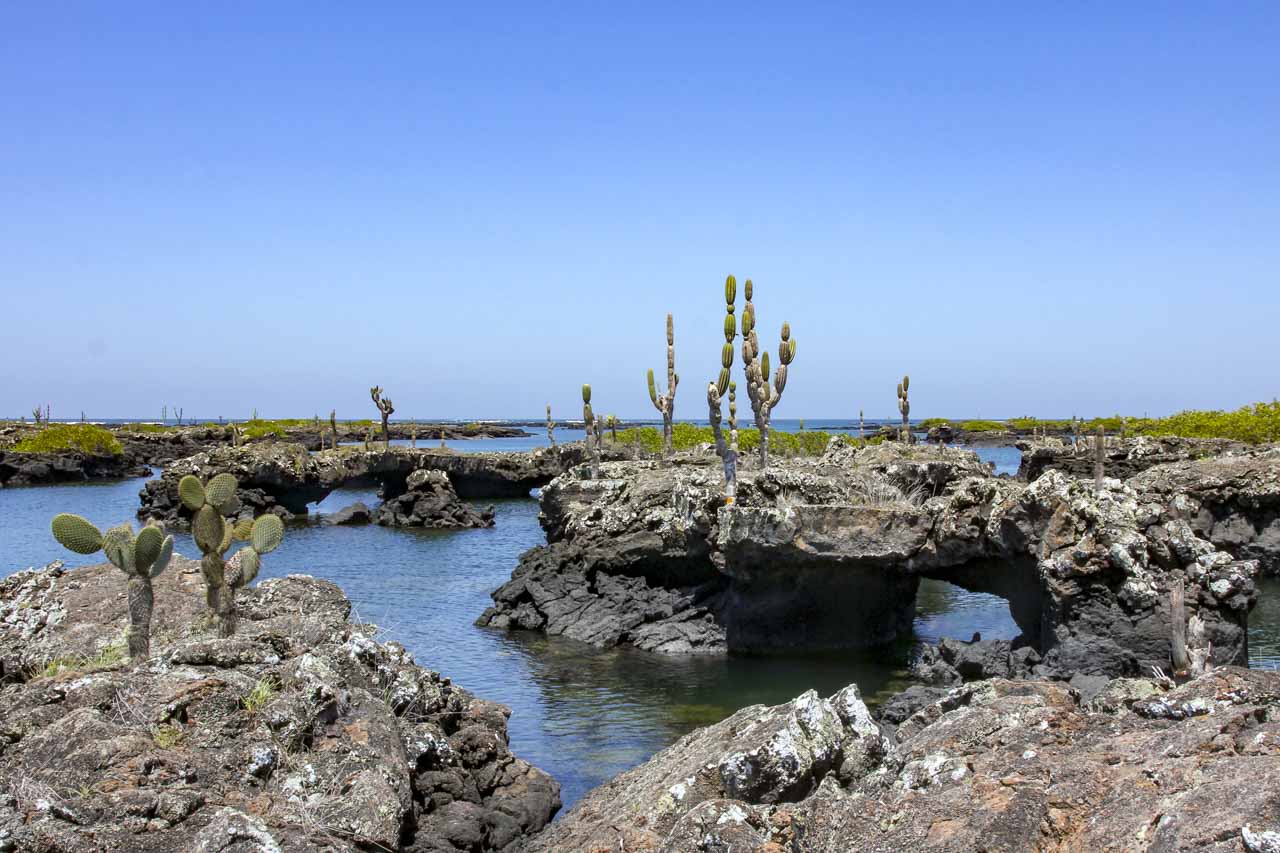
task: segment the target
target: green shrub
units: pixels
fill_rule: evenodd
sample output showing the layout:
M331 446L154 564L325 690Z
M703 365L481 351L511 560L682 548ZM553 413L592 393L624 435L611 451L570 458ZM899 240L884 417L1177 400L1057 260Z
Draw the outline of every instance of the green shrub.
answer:
M967 420L960 422L956 425L958 429L969 432L992 431L1004 431L1008 428L1004 422L989 420Z
M1126 426L1129 433L1134 435L1173 436L1189 438L1224 438L1253 444L1265 442L1280 441L1280 400L1267 403L1257 403L1245 406L1233 412L1219 411L1184 411L1165 418L1151 419L1129 419ZM1096 429L1096 424L1100 422L1114 431L1119 431L1119 418L1090 422L1090 428Z
M950 419L942 418L927 418L915 425L915 429L920 429L927 430L937 426L952 423Z
M1032 417L1010 418L1006 423L1010 428L1020 431L1044 430L1053 431L1071 431L1071 420L1036 419Z
M282 438L286 436L286 431L285 427L274 421L266 421L258 420L247 422L242 429L242 435L246 438L252 439L261 438L270 435Z
M120 431L138 433L163 433L176 429L174 427L151 423L133 423L131 424L124 424L119 427Z
M806 430L794 433L775 431L770 431L770 443L773 450L783 455L796 455L815 456L823 453L833 433ZM686 423L675 423L673 427L673 445L676 450L689 450L705 444L714 444L714 432L710 426L702 426ZM662 450L662 434L660 429L652 426L619 430L618 435L618 444L623 446L638 443L642 449L656 454ZM739 429L739 453L753 452L759 448L760 436L758 428ZM857 437L845 434L844 438L855 446L861 442ZM727 425L724 429L727 436Z
M99 426L87 424L54 424L29 435L14 446L13 451L36 453L76 451L97 456L116 456L124 452L121 444L111 432Z

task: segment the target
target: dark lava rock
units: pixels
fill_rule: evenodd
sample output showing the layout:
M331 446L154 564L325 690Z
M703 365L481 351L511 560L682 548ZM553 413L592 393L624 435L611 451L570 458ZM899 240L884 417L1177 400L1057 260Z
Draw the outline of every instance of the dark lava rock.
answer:
M370 509L362 502L356 502L324 517L324 523L333 526L369 524L373 519L373 515Z
M778 707L752 706L713 726L697 730L643 764L596 789L530 842L531 853L559 851L807 853L927 851L1075 851L1096 850L1227 851L1262 850L1280 836L1280 673L1226 668L1165 693L1153 682L1122 681L1098 694L1118 698L1082 708L1073 689L1059 682L988 680L953 689L903 719L892 739L881 736L852 687L824 701L811 692Z
M399 644L375 640L376 627L349 623L350 604L334 584L299 575L266 581L239 594L240 620L236 635L223 639L196 626L206 605L197 563L175 556L173 566L157 579L152 661L135 666L117 656L127 622L124 576L112 566L21 572L0 583L0 851L321 851L390 850L441 853L518 850L560 807L558 783L508 750L507 708L475 697L436 672L421 668Z
M78 452L52 453L29 453L0 450L0 487L7 487L117 479L146 476L149 472L147 466L128 454L112 455L91 455Z
M919 581L931 577L1002 597L1025 638L1019 644L956 650L955 660L974 678L1030 672L1065 679L1078 672L1110 676L1146 674L1152 666L1169 667L1169 594L1176 582L1186 584L1188 608L1204 619L1217 664L1247 662L1247 615L1257 598L1255 561L1237 558L1196 534L1163 498L1145 496L1110 478L1100 494L1088 483L1052 470L1031 484L993 477L971 451L889 443L857 450L834 438L822 458L777 460L763 473L748 458L740 468L737 503L724 507L722 473L714 455L682 454L665 467L651 462L608 462L594 481L580 465L543 489L540 518L550 544L528 551L479 622L496 627L538 629L606 646L624 642L674 653L875 647L910 630Z
M447 475L437 470L417 470L408 476L403 494L388 499L376 510L375 519L379 525L399 527L456 528L481 528L494 526L494 507L478 511L457 496Z

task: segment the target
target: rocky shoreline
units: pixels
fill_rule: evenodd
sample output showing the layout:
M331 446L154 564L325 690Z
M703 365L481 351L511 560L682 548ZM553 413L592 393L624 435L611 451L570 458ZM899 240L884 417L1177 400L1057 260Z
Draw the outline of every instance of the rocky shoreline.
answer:
M1226 668L1171 690L1142 679L1112 679L1089 700L1061 682L990 680L958 687L895 726L873 719L853 685L824 700L811 690L784 705L746 707L720 723L697 730L643 764L596 789L530 842L529 853L561 851L792 853L917 850L1002 852L1103 850L1274 851L1280 843L1280 673Z
M118 643L127 623L123 580L109 564L64 572L57 563L0 580L0 851L300 851L305 850L510 851L522 850L525 839L548 823L560 806L559 787L549 776L509 752L505 707L471 695L440 674L420 667L400 644L380 640L376 627L349 622L350 605L336 585L301 575L266 581L240 594L240 628L226 639L200 627L205 603L197 563L177 557L167 573L157 578L152 660L135 666L121 660Z

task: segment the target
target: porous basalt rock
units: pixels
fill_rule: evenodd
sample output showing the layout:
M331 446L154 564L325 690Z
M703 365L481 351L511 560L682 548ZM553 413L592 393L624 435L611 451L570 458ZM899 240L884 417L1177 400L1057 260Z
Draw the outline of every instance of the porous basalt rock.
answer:
M494 526L494 510L492 506L482 510L477 510L457 496L447 475L438 470L416 470L407 477L404 492L383 502L373 517L379 525L401 527L423 527L440 529L455 528L481 528Z
M1104 442L1106 476L1122 479L1128 479L1152 467L1166 463L1222 456L1246 451L1249 445L1225 439L1192 439L1173 437L1140 436L1124 439L1109 435ZM1068 439L1054 437L1019 440L1013 443L1022 453L1018 477L1031 482L1049 470L1058 470L1075 477L1090 478L1094 476L1095 454L1092 436L1082 436L1079 446Z
M1112 696L1148 695L1082 707L1073 689L1059 682L990 680L964 685L921 707L886 739L865 716L865 709L848 688L825 702L810 693L782 706L746 708L718 725L696 731L642 765L593 791L532 841L530 851L584 850L677 853L700 851L831 853L838 851L1061 851L1126 849L1237 852L1280 826L1280 673L1229 668L1165 692L1149 681L1141 692L1128 683L1103 691Z
M335 585L302 575L266 581L240 594L238 632L224 639L195 627L205 602L196 563L175 556L174 566L157 580L151 661L132 667L110 652L127 626L123 585L110 566L21 572L0 582L0 608L31 615L19 623L0 618L0 661L5 662L0 697L0 840L19 850L69 851L284 850L516 851L560 806L558 784L509 751L504 707L473 696L437 673L418 666L401 645L376 639L375 627L349 623L350 605Z
M764 473L745 465L739 474L738 501L725 508L718 468L700 456L678 456L667 469L648 463L606 462L598 480L575 468L543 489L541 520L550 544L524 554L511 582L498 589L480 624L540 629L604 645L631 642L644 627L676 618L699 625L697 651L867 647L891 640L910 628L919 579L935 578L1005 598L1023 634L1007 651L1025 647L1042 659L1008 657L1011 672L1031 666L1046 676L1138 674L1169 665L1169 591L1176 582L1186 583L1188 607L1205 620L1217 663L1247 662L1247 614L1256 599L1255 563L1219 550L1153 501L1113 479L1102 490L1053 470L1030 485L993 477L970 451L890 444L855 449L836 439L821 459L780 461ZM686 602L679 610L654 612L652 602ZM622 579L637 592L632 596L614 594ZM673 653L692 650L675 643Z
M578 443L527 452L461 453L447 449L394 447L343 447L312 454L301 444L277 442L247 446L219 448L176 461L157 479L147 483L140 493L139 519L156 519L172 529L189 528L191 514L180 501L176 487L184 475L193 474L205 479L223 472L236 477L245 514L275 513L285 518L307 515L309 507L340 487L380 487L384 498L394 498L406 492L408 478L416 471L438 471L447 475L457 495L464 498L522 497L582 460L582 445Z
M149 472L148 467L131 454L109 455L92 455L79 452L51 453L31 453L0 450L0 487L11 487L117 479L146 476Z

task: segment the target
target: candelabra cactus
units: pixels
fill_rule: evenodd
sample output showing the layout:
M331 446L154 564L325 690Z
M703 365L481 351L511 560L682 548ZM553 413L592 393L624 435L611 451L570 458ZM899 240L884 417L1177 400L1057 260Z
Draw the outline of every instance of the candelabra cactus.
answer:
M336 423L336 409L331 409L329 419L331 434L331 447L336 450L338 446L338 431Z
M663 417L663 455L665 460L672 455L674 401L679 380L675 370L674 335L673 316L669 312L666 319L667 354L667 392L659 396L655 380L654 372L651 368L647 373L649 395L653 404Z
M1103 491L1104 485L1106 452L1105 451L1105 434L1103 426L1098 425L1094 439L1094 452L1095 456L1094 463L1095 492L1099 494Z
M749 278L745 283L745 302L742 323L744 368L746 373L748 395L760 435L760 454L762 468L767 468L769 459L769 437L771 414L778 403L786 386L789 366L795 357L797 343L791 339L789 323L783 322L778 352L779 365L770 386L770 361L768 352L761 353L756 332L756 316L753 301L753 283Z
M379 411L381 416L382 433L384 444L384 450L389 448L389 432L388 423L390 415L394 412L394 407L390 398L384 398L382 395L383 389L378 386L374 386L370 391L372 399Z
M416 417L411 420L411 447L416 449L417 433Z
M586 432L585 444L591 459L591 479L598 479L600 475L600 448L598 436L598 426L591 405L592 390L589 384L582 385L583 412L584 428Z
M551 407L549 403L546 406L546 426L549 446L553 448L556 447L556 443L554 433L555 424L552 418Z
M173 553L174 541L172 536L165 536L161 527L145 526L135 536L131 524L126 522L103 533L81 516L64 513L52 518L51 527L54 538L66 548L78 554L87 555L102 550L110 562L122 571L127 579L127 597L130 625L127 635L129 655L133 660L144 660L149 657L150 647L149 633L154 604L152 579L159 576L168 565Z
M203 485L196 476L186 475L179 481L178 491L182 504L193 512L192 532L195 543L202 553L201 569L206 585L207 602L220 636L232 636L236 626L235 593L255 580L261 565L261 557L279 547L284 534L284 525L278 516L268 514L253 520L246 519L230 522L226 518L240 509L236 478L223 472ZM223 557L235 541L249 542L228 561Z
M914 443L914 436L911 431L909 422L910 402L908 397L910 380L908 375L905 375L897 387L898 408L902 418L901 440L908 444Z
M858 435L860 440L863 440L865 436L864 429L864 425L863 410L859 409L859 420Z
M730 381L734 352L733 343L737 334L736 311L737 282L733 275L726 277L725 288L726 312L724 330L725 342L722 347L722 366L718 379L708 383L707 394L710 421L715 439L716 452L722 460L725 480L725 501L728 506L736 500L736 473L738 442L736 412L736 384ZM722 398L728 392L730 404L729 437L727 441L721 426L721 414Z

